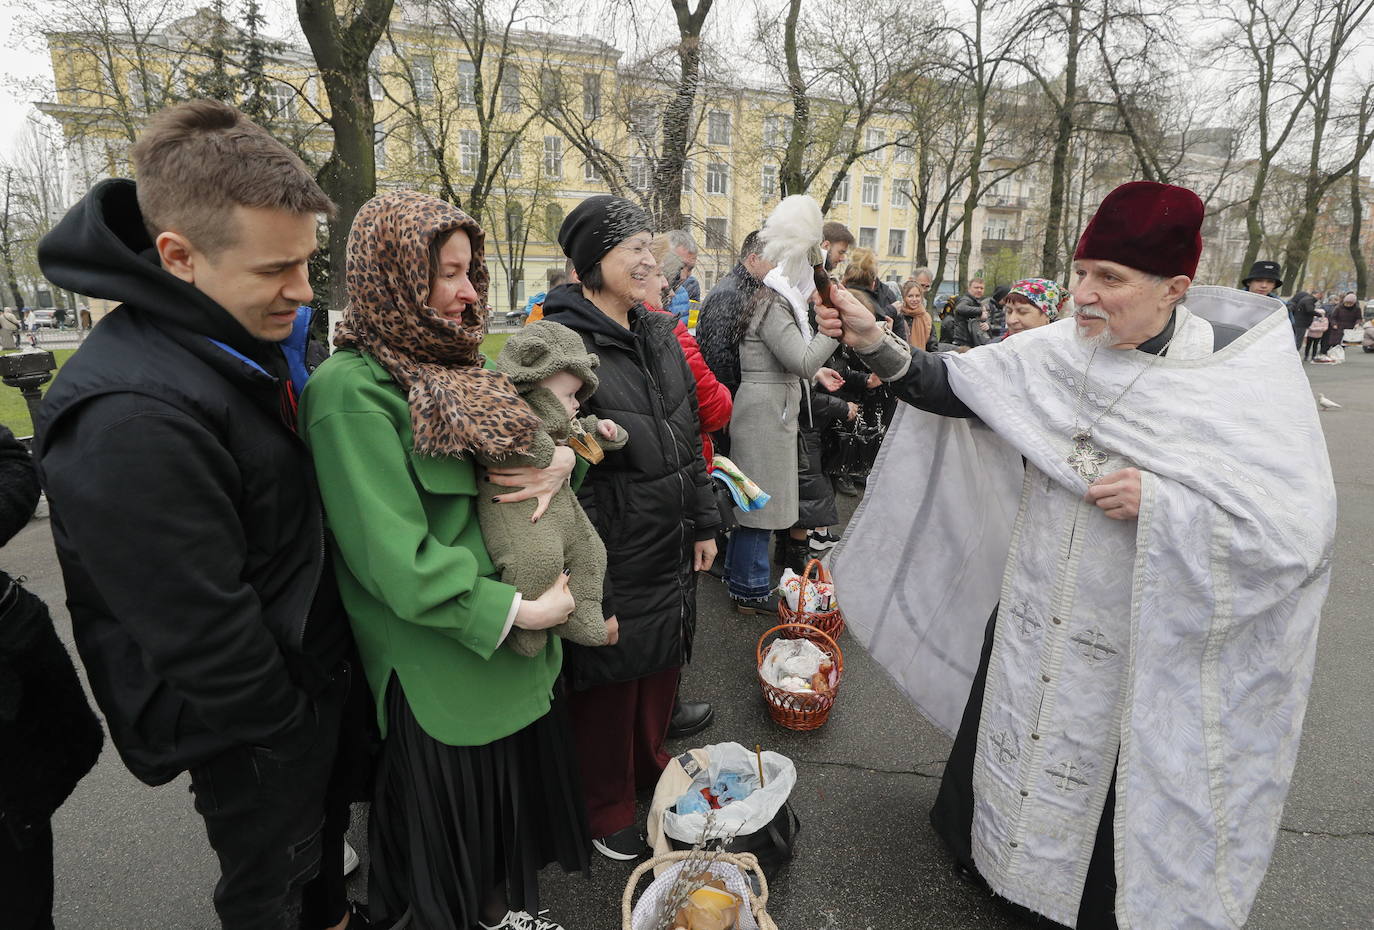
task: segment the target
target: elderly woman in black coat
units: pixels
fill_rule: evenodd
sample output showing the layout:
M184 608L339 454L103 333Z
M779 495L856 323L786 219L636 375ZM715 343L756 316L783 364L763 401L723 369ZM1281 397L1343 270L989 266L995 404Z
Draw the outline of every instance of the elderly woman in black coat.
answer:
M619 620L618 643L594 649L565 646L565 674L573 690L568 704L575 737L595 849L613 859L630 860L648 850L635 824L635 792L654 784L669 758L663 748L681 668L689 657L696 612L696 572L708 569L716 555L715 533L719 515L701 451L695 382L674 332L675 318L643 307L656 262L650 250L650 220L640 208L621 198L595 195L569 213L559 233L559 243L573 263L579 282L550 291L544 307L545 318L579 332L587 349L599 357L599 385L581 412L611 419L628 430L629 444L590 469L579 490L579 499L607 548L608 570L603 599L604 609Z

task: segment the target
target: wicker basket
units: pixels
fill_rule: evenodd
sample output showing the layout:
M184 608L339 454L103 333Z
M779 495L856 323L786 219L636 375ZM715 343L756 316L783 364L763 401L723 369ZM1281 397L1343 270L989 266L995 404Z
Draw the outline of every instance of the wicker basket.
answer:
M689 857L701 855L700 851L682 850L656 856L636 867L628 879L622 898L622 930L639 930L653 925L658 909L662 906L678 870ZM779 930L766 910L769 893L767 880L754 855L746 853L739 854L721 853L712 855L709 870L725 879L728 887L745 900L739 923L740 930ZM650 885L638 901L634 901L634 893L644 874L659 865L675 864ZM751 871L755 875L759 890L756 895L749 884L748 875Z
M794 610L788 607L784 597L780 597L778 611L780 623L787 625L798 625L804 628L809 627L826 635L831 641L837 641L846 627L843 615L837 604L831 611L811 612L800 609ZM811 559L807 564L801 577L798 593L799 609L805 602L807 583L828 582L833 584L830 574L819 559ZM781 634L786 638L809 638L820 641L814 632L806 629L798 630L789 629ZM812 578L813 569L817 575Z
M817 729L825 723L836 698L843 673L843 655L835 640L819 629L796 624L782 624L767 631L760 637L756 654L758 679L770 714L775 721L788 729L803 731ZM787 691L768 682L762 674L765 641L773 633L786 630L790 626L807 630L806 638L810 639L835 663L831 676L832 687L829 693Z

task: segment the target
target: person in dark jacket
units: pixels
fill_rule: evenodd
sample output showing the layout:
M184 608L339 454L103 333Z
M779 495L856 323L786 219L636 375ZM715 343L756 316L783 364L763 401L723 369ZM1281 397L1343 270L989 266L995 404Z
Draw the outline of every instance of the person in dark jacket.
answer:
M1293 328L1296 346L1301 352L1307 335L1307 331L1315 318L1317 310L1317 302L1314 295L1305 291L1301 291L1290 300L1288 305L1291 323Z
M1341 345L1347 330L1360 328L1362 323L1362 314L1357 295L1352 291L1344 294L1339 303L1328 313L1330 325L1324 337L1322 347L1324 353L1336 346Z
M593 650L567 645L564 670L572 687L569 705L595 849L610 858L629 860L648 849L635 824L635 790L653 785L669 759L663 748L681 667L689 658L696 613L696 571L705 571L716 557L715 530L719 517L701 453L695 381L675 335L673 318L643 308L654 264L648 215L627 200L606 195L589 198L568 214L559 232L559 244L573 262L580 282L551 292L545 306L545 318L572 328L600 359L598 388L583 406L583 413L611 419L628 431L630 442L592 469L578 491L580 501L607 547L609 568L603 595L604 609L619 620L619 643Z
M343 839L356 777L367 773L357 754L370 717L366 689L355 676L353 643L328 560L319 497L308 451L296 432L296 401L305 379L307 262L315 250L318 218L334 209L299 159L234 108L214 101L192 101L156 113L132 151L139 181L107 180L95 186L39 245L39 262L46 276L61 288L119 303L59 373L43 402L35 454L50 501L53 536L67 591L77 647L116 748L132 773L150 786L164 784L189 769L195 802L222 868L213 899L224 928L342 928L353 915L343 889Z
M0 900L4 900L5 926L17 930L52 930L54 890L52 816L96 762L103 743L103 730L91 710L68 653L56 634L45 603L22 587L20 580L0 571ZM6 543L29 522L41 491L29 450L5 427L0 425L0 546Z
M951 344L962 350L987 343L990 339L989 332L991 327L985 316L988 302L984 297L985 284L982 279L972 279L968 291L957 299L950 314L943 320L940 341Z
M762 256L763 244L757 229L747 235L741 247L738 264L708 293L699 311L695 335L703 358L718 380L728 388L732 395L738 390L740 383L738 348L745 328L750 301L773 266Z

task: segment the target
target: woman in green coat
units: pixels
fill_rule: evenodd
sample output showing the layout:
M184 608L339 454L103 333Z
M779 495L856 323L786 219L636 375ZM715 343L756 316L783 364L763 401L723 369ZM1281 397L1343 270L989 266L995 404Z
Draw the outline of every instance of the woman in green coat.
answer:
M474 454L493 459L526 449L539 423L505 376L484 368L481 353L487 283L481 227L454 207L427 195L398 191L375 197L358 212L350 234L347 259L348 308L334 338L339 351L314 373L300 402L301 430L313 453L330 531L336 541L338 577L385 737L370 824L370 902L374 918L397 920L409 910L414 930L513 927L560 930L552 921L537 918L537 870L556 860L568 870L587 868L590 840L567 725L554 691L562 660L559 637L530 659L502 645L511 628L545 629L566 620L574 605L565 577L537 599L525 600L496 577L476 520ZM510 471L500 483L525 486L503 499L533 512L572 473L572 451L561 448L549 469Z

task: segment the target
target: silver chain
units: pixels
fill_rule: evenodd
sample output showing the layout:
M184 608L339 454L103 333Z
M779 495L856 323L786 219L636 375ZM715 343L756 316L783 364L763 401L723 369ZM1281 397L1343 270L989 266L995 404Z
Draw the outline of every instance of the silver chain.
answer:
M1102 412L1081 431L1078 425L1089 372L1099 346L1095 346L1085 367L1077 397L1072 438L1077 439L1081 434L1085 438L1090 437L1093 429L1115 406L1120 399L1132 388L1138 379L1156 363L1161 356L1165 354L1177 334L1177 328L1158 353L1154 354L1151 358Z

